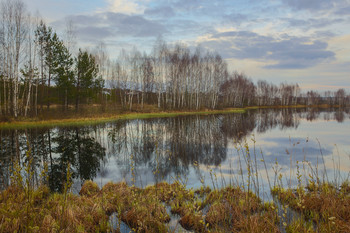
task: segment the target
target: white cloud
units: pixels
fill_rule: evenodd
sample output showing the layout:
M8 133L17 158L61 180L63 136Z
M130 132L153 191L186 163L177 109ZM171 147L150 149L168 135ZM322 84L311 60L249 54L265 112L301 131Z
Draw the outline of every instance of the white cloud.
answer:
M146 7L141 4L147 1L126 0L107 0L108 2L108 11L114 12L115 13L134 14L139 14L143 13L146 8Z
M335 50L336 56L337 58L342 61L350 62L350 34L346 34L348 35L344 35L338 36L333 38L329 41L330 47L334 52Z

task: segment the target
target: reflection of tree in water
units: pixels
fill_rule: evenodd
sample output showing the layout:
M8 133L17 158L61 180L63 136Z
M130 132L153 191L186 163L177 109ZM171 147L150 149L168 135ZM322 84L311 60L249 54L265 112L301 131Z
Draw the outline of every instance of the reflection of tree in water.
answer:
M254 113L250 111L247 112L242 114L228 114L223 116L222 122L220 128L223 134L230 139L238 142L249 135L254 129L256 126L256 117Z
M23 166L26 161L26 153L29 151L32 159L32 170L36 178L38 174L43 161L46 161L49 152L47 149L48 142L46 133L47 129L42 128L40 129L12 130L4 131L0 131L0 137L1 141L0 146L0 151L1 173L2 180L0 180L1 184L5 186L9 184L9 179L10 171L12 167L14 162L19 163Z
M135 171L145 168L155 172L155 179L166 178L172 175L184 175L188 174L190 166L195 162L202 165L207 165L218 166L226 159L227 153L226 149L228 140L240 141L247 136L257 127L258 132L263 132L278 126L282 129L288 127L298 127L299 123L299 116L297 110L293 110L285 109L273 111L266 109L256 111L249 111L243 114L207 115L209 116L185 116L172 118L140 120L125 121L121 121L111 124L112 130L110 130L108 135L109 141L109 153L116 157L117 164L123 177L130 173L130 154L135 159Z
M309 121L314 121L320 119L322 114L324 120L328 121L331 120L335 120L338 122L342 123L346 117L349 117L350 109L348 108L307 108L302 112L301 117L306 119Z
M313 121L319 118L320 114L320 111L314 109L310 109L307 113L306 119L309 121Z
M33 161L33 170L37 181L41 170L46 162L49 167L49 184L51 189L55 191L60 191L65 181L67 167L69 162L73 168L74 176L82 180L94 178L99 167L101 160L105 154L105 150L94 138L89 135L89 130L82 128L75 128L71 129L67 128L56 129L36 128L36 129L1 131L0 160L2 164L1 169L1 173L6 175L6 181L4 177L1 185L8 185L9 179L9 169L13 166L13 162L19 161L23 166L26 161L26 152L30 150L30 154Z
M45 162L49 165L50 188L57 191L61 190L66 177L67 163L71 164L75 178L81 180L94 179L102 166L107 151L108 156L116 160L118 169L124 177L130 174L131 165L130 158L134 157L135 171L153 171L156 180L178 175L185 176L189 174L189 168L196 162L201 165L207 165L216 166L222 163L227 157L226 147L229 140L240 142L243 138L248 137L255 128L260 133L278 127L282 129L288 127L297 128L301 119L313 120L321 118L326 119L332 119L342 122L349 114L338 109L321 109L321 114L314 109L285 109L279 110L262 109L249 111L243 114L233 114L198 116L186 116L171 118L139 120L128 120L88 127L47 129L48 128L20 130L0 130L0 188L7 184L13 160L25 162L25 153L30 148L34 163L34 170L37 175Z
M339 110L335 112L334 113L334 119L338 122L343 122L345 118L345 115L343 111Z
M277 124L280 126L280 129L291 128L298 128L300 121L298 111L298 109L288 108L284 108L286 109L281 109L280 114L276 118L278 119L276 120L281 122Z
M221 132L220 125L221 127L221 116L213 115L207 116L196 116L172 118L167 129L171 133L171 137L169 141L169 147L172 153L186 166L194 163L195 161L201 164L208 165L219 165L222 161L226 159L226 151L227 141L225 136Z
M108 133L108 149L109 156L113 156L116 157L117 166L120 167L120 171L124 178L130 171L130 160L133 156L135 163L136 167L144 165L148 163L152 158L153 151L155 150L156 142L152 136L152 132L153 124L147 124L140 120L135 120L133 121L128 120L124 121L118 121L111 124L112 129Z
M131 121L118 122L114 125L114 129L109 133L109 137L113 144L113 153L118 156L117 163L126 170L121 172L126 175L129 171L130 155L133 155L136 167L146 166L150 169L155 172L156 178L167 177L172 174L177 175L183 175L187 173L189 168L195 161L201 164L208 165L219 165L226 157L226 138L220 131L221 121L214 114L209 116L201 116L181 117L162 119L137 120Z
M16 152L17 152L18 136L17 130L14 130L10 131L0 131L0 190L2 189L9 184L10 169L13 160L19 157Z
M221 125L220 127L224 135L226 135L229 139L233 139L233 141L239 142L243 139L247 137L256 129L258 133L263 133L271 129L278 127L281 129L288 128L296 128L300 125L299 113L294 109L282 109L278 110L268 109L261 109L259 110L252 110L242 114L228 114L222 116Z
M300 123L300 113L301 113L300 109L295 109L287 108L285 109L263 109L257 110L256 118L257 126L257 132L262 133L266 132L268 130L278 127L281 129L290 128L298 128L298 127Z
M62 190L66 175L68 163L71 165L73 172L73 177L82 180L82 181L94 178L100 167L100 164L105 155L105 148L100 145L90 134L90 128L76 128L62 128L57 131L57 136L52 139L55 145L53 152L59 156L54 156L50 161L49 174L50 188L53 190L58 191Z

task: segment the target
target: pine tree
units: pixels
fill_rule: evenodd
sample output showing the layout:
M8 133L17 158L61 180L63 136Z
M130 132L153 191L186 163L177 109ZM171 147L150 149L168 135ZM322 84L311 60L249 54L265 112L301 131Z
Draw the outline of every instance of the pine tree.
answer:
M60 40L55 32L51 40L52 52L52 62L53 68L52 77L57 87L62 99L64 108L66 109L68 108L69 100L72 94L74 78L74 73L72 68L73 64L73 59L68 49L64 45L63 41Z
M46 82L47 80L47 94L46 98L47 102L47 107L50 108L50 93L51 79L53 67L52 54L52 46L53 42L52 39L53 35L52 28L48 26L41 20L35 32L35 41L38 47L39 57L40 63L41 91L41 109L43 108L44 98L45 90L44 92Z
M76 91L75 93L76 101L76 110L78 110L81 99L84 98L87 103L89 98L93 98L94 94L103 88L104 83L102 78L98 76L99 72L99 69L94 57L86 51L79 49L79 53L76 59L76 67L75 69L76 73L74 82Z

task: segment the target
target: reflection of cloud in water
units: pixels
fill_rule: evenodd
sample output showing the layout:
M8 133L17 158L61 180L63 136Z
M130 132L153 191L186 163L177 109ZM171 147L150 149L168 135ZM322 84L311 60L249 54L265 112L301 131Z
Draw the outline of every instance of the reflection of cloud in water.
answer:
M274 163L277 158L278 163L282 165L290 165L290 155L294 161L303 161L305 160L310 162L313 164L317 163L317 160L320 164L322 157L322 153L324 157L326 157L332 154L332 148L329 146L321 146L321 152L320 147L317 141L310 140L306 141L305 139L295 138L290 139L281 137L283 138L269 138L269 140L273 142L276 146L264 146L263 151L264 151L265 159L266 163Z
M260 148L268 146L271 147L278 146L278 144L276 142L267 140L264 138L262 139L258 139L260 140L256 142L255 146L257 149L258 147L260 152L260 149Z
M342 149L346 149L344 150L339 150L336 145L335 145L332 152L332 157L329 158L325 161L326 167L330 168L331 167L337 169L338 169L342 172L344 172L348 173L350 170L350 145ZM346 161L348 162L343 162Z

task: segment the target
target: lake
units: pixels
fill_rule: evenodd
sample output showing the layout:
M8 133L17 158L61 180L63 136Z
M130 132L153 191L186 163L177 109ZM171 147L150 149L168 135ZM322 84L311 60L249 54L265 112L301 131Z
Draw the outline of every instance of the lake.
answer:
M62 190L66 175L67 164L70 164L73 175L73 191L78 193L84 180L91 179L101 186L110 181L117 182L122 181L142 187L162 181L174 182L176 180L184 183L189 187L195 188L204 184L213 187L220 187L232 184L246 186L249 179L254 188L263 197L268 199L269 187L280 182L287 186L294 186L298 183L297 174L303 174L302 182L307 182L307 177L340 183L349 176L350 166L350 109L313 109L270 109L250 110L245 113L183 116L178 117L136 120L122 120L100 124L75 127L38 128L16 130L0 130L0 160L1 164L0 175L1 190L8 185L13 161L19 161L22 165L26 160L26 153L31 152L37 182L42 169L47 163L50 188L55 191Z

